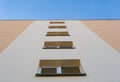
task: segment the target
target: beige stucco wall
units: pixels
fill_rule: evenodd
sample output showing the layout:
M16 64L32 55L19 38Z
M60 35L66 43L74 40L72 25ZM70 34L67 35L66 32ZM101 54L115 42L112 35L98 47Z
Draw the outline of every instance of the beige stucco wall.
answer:
M82 20L81 22L85 24L87 26L89 26L87 27L93 31L102 38L109 44L118 51L120 52L120 20Z
M0 21L0 52L4 50L18 35L23 31L24 31L24 29L28 27L31 23L33 21Z

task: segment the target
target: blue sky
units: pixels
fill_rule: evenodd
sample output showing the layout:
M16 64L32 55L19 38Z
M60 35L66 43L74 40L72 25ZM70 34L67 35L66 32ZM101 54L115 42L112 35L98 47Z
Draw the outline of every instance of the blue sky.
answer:
M1 20L22 19L20 20L25 19L120 19L120 0L0 0L0 20Z

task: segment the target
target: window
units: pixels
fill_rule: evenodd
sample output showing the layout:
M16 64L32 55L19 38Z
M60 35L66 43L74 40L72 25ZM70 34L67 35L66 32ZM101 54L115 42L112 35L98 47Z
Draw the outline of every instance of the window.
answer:
M41 74L57 74L56 69L57 68L42 68Z
M66 28L66 26L49 26L50 29L61 28Z
M62 73L65 74L75 74L80 73L80 71L79 67L62 67Z
M69 36L69 33L67 32L47 32L47 35L45 36Z
M50 24L64 24L64 22L50 22Z
M37 76L86 76L86 74L83 69L81 63L79 59L58 59L54 60L50 59L52 60L40 60L38 68L36 75Z
M71 41L45 41L43 49L74 49L73 44L73 42Z

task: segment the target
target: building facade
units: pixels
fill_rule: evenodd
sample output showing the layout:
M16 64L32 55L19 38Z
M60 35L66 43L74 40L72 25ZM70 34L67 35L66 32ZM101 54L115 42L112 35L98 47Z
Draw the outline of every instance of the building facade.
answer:
M3 51L2 52L0 56L0 81L3 82L7 82L7 81L11 82L15 81L19 82L23 81L24 82L40 82L38 81L46 82L50 81L53 82L60 81L58 82L63 82L67 81L72 82L72 81L81 82L79 81L86 82L116 82L120 80L119 76L120 62L120 57L119 53L115 50L102 39L81 22L77 20L49 20L44 21L40 20L42 21L33 21L28 27L28 28L23 31L7 48ZM65 76L59 77L61 76L55 77L36 77L35 75L37 71L39 65L39 61L42 60L50 60L52 59L54 60L59 59L66 59L80 59L80 64L87 75L85 76L77 76L71 77L73 76L63 77ZM54 41L61 41L72 42L72 44L71 44L66 47L67 46L61 46L64 48L60 49L59 43L57 44L51 44L55 46L51 49L45 49L46 45L50 45L46 48L51 48L51 45L47 44L44 43L47 42L51 42ZM48 36L52 34L51 32L69 32L67 33L63 33L62 36ZM55 26L62 26L64 27L62 28L54 27ZM65 22L57 24L53 22L55 22ZM66 28L64 28L65 25ZM68 35L66 36L63 35ZM72 49L69 48L71 47Z

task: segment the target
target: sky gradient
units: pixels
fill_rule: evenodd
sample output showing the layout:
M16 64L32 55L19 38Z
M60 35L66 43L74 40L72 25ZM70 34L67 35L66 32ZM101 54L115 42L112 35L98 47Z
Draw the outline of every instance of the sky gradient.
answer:
M27 19L25 20L32 19L36 20L43 19L120 19L120 0L0 0L0 20L10 20L17 19L22 20Z

